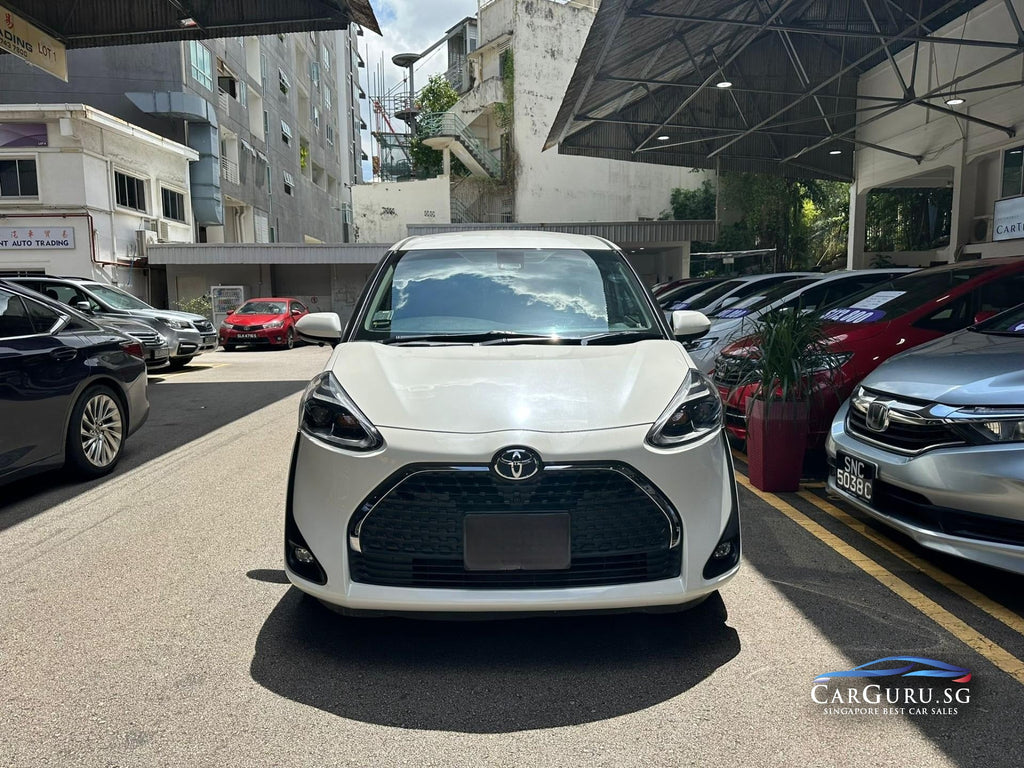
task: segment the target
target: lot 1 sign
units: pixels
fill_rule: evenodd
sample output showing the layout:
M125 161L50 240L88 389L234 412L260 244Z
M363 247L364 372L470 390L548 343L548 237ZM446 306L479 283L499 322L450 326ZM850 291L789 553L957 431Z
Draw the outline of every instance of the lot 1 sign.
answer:
M9 52L67 82L68 76L65 46L47 35L42 31L0 4L0 48Z

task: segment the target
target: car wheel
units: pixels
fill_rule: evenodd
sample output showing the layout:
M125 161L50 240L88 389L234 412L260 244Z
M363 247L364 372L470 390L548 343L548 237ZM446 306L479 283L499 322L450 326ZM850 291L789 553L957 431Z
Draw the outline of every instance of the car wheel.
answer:
M171 370L178 370L189 364L193 360L195 356L171 358L169 366Z
M105 386L95 386L88 389L80 398L73 409L67 437L67 459L78 474L87 477L99 477L112 471L120 458L127 430L124 408L114 391Z
M286 341L285 345L287 349L293 349L295 344L294 331L291 329L289 329L287 334Z
M237 349L237 345L233 344L224 344L223 347L225 352L233 352Z

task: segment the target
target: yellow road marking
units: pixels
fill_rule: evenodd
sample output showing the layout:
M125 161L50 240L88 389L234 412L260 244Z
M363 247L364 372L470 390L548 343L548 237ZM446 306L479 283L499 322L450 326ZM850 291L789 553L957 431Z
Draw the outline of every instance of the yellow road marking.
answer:
M162 373L158 371L154 372L153 377L163 379L190 373L198 373L204 371L222 367L229 366L231 363L219 363L192 367L192 370L181 370L169 373Z
M809 492L801 491L800 496L830 516L889 552L1015 631L1024 635L1024 618L960 580L914 554L902 546L875 531L872 527L850 515L841 509Z
M1020 660L938 604L844 541L779 497L754 488L745 476L737 475L737 482L886 587L973 650L981 655L1024 686L1024 661Z

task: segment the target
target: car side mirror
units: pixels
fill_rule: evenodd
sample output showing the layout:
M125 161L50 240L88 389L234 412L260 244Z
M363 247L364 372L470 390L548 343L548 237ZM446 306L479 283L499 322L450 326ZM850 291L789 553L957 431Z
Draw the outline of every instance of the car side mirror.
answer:
M302 340L321 345L327 343L333 347L340 343L342 332L342 323L338 314L331 312L319 312L305 314L295 322L295 328Z
M684 342L694 341L706 335L710 331L711 322L703 313L687 310L677 310L672 313L671 321L673 333L677 340Z
M291 310L291 314L294 316L303 314L302 310L300 310L296 308Z
M973 319L973 323L976 324L995 316L998 312L991 310L984 310L976 313Z
M91 315L93 312L92 308L89 302L84 300L80 300L72 303L71 306L76 309L83 312Z

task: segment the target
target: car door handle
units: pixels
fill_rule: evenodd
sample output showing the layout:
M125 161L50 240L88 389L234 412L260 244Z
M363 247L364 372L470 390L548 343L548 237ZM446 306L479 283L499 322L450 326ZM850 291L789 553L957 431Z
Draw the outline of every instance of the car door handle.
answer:
M61 361L68 361L74 359L77 355L77 350L66 347L61 347L51 351L50 355L53 359Z

